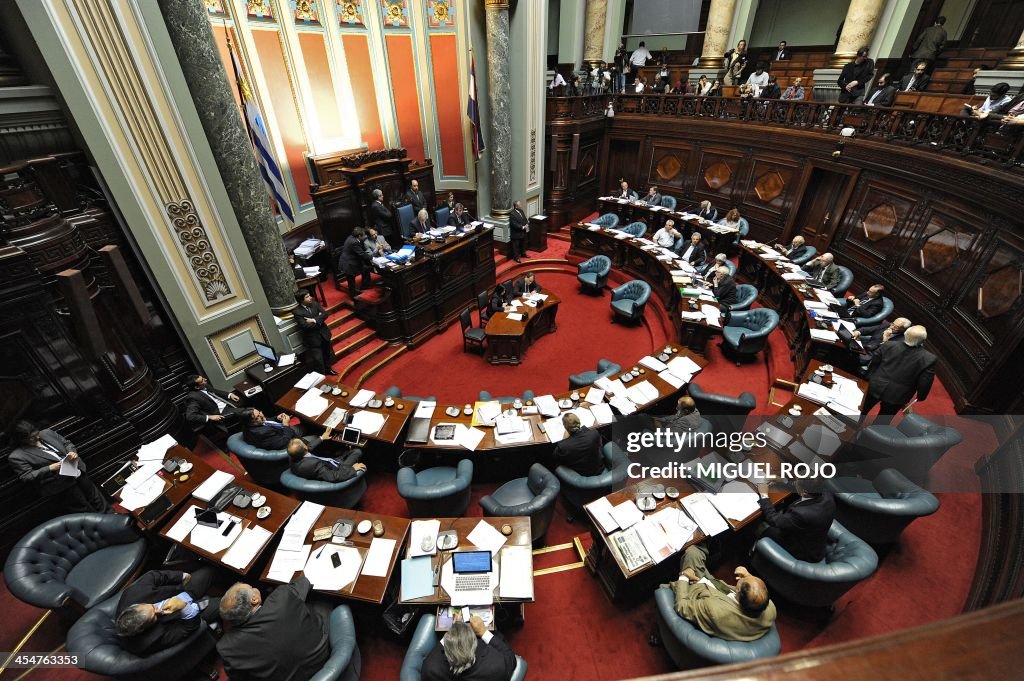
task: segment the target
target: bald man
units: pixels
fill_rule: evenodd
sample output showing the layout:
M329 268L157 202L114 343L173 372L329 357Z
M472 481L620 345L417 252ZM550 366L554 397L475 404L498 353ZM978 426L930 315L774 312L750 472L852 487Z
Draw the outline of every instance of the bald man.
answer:
M830 253L825 253L808 262L803 267L804 271L811 275L809 282L830 290L834 288L839 284L840 274L838 267L834 263L834 256Z
M730 641L752 641L763 637L770 629L776 618L776 608L769 598L767 587L761 579L751 575L745 567L739 566L734 570L735 586L715 578L705 569L709 551L702 543L687 548L682 561L679 580L670 584L675 596L675 609L679 615L699 628L708 635Z
M683 396L678 399L675 414L656 419L661 426L680 431L691 430L695 430L699 428L701 424L701 416L695 402L692 397L687 396Z
M869 371L869 383L862 414L868 414L876 404L881 403L880 415L894 415L912 400L925 401L933 384L937 357L923 348L927 335L925 327L918 325L907 329L901 342L891 340L882 344L872 359Z

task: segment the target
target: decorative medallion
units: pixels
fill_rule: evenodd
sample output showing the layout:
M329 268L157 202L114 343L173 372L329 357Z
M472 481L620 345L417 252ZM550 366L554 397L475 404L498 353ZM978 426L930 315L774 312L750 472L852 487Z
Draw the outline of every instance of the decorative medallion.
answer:
M754 186L755 192L760 200L767 203L775 199L781 194L785 187L785 180L777 170L772 170L758 178Z
M655 168L655 171L661 181L665 182L673 180L678 176L682 169L682 165L679 160L674 154L666 153L658 162Z
M291 4L293 11L295 20L297 24L305 24L318 25L320 23L317 4L317 0L291 0Z
M269 0L247 0L247 14L249 18L261 20L274 20L274 16L270 4Z
M177 237L184 249L190 267L202 286L203 293L208 302L214 302L230 296L231 292L216 256L212 249L204 227L195 211L193 203L189 200L183 200L179 202L167 204L166 209Z
M730 183L732 171L727 164L721 161L717 161L704 170L703 178L708 187L716 191Z
M223 17L227 15L223 4L223 0L204 0L209 15L219 17Z
M933 217L925 231L925 238L919 250L920 269L927 274L936 274L954 265L962 253L968 250L972 239L971 235L959 233L956 229L945 226L941 219Z
M449 0L427 0L427 9L428 25L433 28L442 27L454 27L454 8Z
M880 241L892 235L898 221L896 211L892 204L884 203L875 207L865 216L862 224L865 238L871 242Z
M340 24L350 26L356 26L361 27L365 26L364 13L363 5L361 0L338 0L337 5L337 10Z
M986 275L978 290L977 310L980 316L986 318L998 317L1024 304L1024 265L1010 263Z
M409 27L408 14L406 4L406 0L380 0L384 24L393 27Z

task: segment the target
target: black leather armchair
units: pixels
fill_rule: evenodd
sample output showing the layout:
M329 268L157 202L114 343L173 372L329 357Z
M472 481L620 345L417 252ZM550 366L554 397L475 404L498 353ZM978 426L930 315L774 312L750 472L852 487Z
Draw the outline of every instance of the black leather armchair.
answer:
M622 487L627 476L627 471L630 461L624 452L613 441L604 445L602 451L606 470L595 476L583 476L574 470L564 466L556 467L555 474L562 483L565 500L571 507L578 510L585 504Z
M402 467L397 474L397 487L399 495L406 500L410 517L419 518L444 517L461 517L470 503L473 464L471 460L464 459L459 461L456 468L448 467L434 467L418 472L410 467Z
M479 502L486 516L529 516L531 523L531 534L534 544L541 544L553 518L556 501L561 488L558 478L541 464L535 463L530 467L528 477L513 480L503 485L491 494L483 497Z
M904 528L917 518L930 515L938 510L940 503L936 497L912 482L895 469L885 469L872 481L861 478L844 477L828 480L827 487L835 494L836 506L836 518L854 534L872 544L887 544L896 542Z
M142 564L146 549L145 540L136 532L131 516L97 513L79 513L54 518L33 529L15 544L8 557L4 569L4 578L11 593L20 600L34 606L47 609L61 608L73 601L84 609L92 608L120 590Z
M873 425L865 427L858 433L849 457L855 463L857 471L862 477L873 478L884 469L895 468L917 485L926 485L930 469L948 450L961 441L962 435L953 428L937 424L917 414L906 414L897 426L885 425Z
M753 394L746 391L735 397L719 394L705 392L698 383L692 382L687 385L687 392L694 401L701 415L711 421L717 430L724 432L737 432L742 429L746 418L756 405L756 400Z
M138 656L124 649L116 630L117 603L120 597L119 592L92 608L73 625L68 633L66 645L67 653L78 656L78 663L81 668L89 672L118 679L145 681L160 681L183 678L213 649L215 642L206 625L200 625L190 637L173 646L145 657Z

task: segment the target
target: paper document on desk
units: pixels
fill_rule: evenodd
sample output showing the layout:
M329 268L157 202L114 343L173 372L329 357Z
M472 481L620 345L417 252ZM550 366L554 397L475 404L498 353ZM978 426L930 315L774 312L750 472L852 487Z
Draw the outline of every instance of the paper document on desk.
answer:
M553 443L560 441L566 438L567 434L561 421L560 417L556 416L544 420L543 425L543 429L549 441Z
M589 231L599 231L603 229L602 226L598 225L594 225L593 223L584 223Z
M627 529L644 518L644 514L631 499L612 507L610 514L620 528Z
M193 491L192 496L204 502L208 502L218 494L229 484L234 480L234 475L224 471L216 470L206 480Z
M409 552L410 557L433 555L437 553L436 545L436 539L440 529L440 520L423 520L421 521L413 521L410 526L409 537L410 535ZM431 537L430 550L423 550L424 540L427 537Z
M150 504L163 493L165 486L165 482L160 476L152 476L147 482L136 489L126 485L120 491L120 505L126 510L131 512Z
M605 397L610 399L609 395L623 395L625 392L625 387L621 380L617 378L613 380L607 377L598 378L594 383L595 386L605 391Z
M688 356L683 355L672 358L668 363L668 369L679 377L687 374L694 375L701 371L703 368Z
M615 235L614 233L614 238L618 240L624 240L630 237L630 235L624 232L620 231L616 231Z
M806 309L823 310L827 310L828 306L826 303L818 301L806 300L803 303Z
M539 412L542 416L549 417L559 416L560 412L560 409L556 400L552 395L543 395L534 397L534 402L537 407Z
M397 542L393 539L378 538L373 539L367 553L361 574L368 576L373 576L386 577Z
M661 372L658 374L659 378L673 386L673 388L679 389L685 384L689 382L692 377L688 375L685 377L681 377L676 375L670 371L666 370Z
M326 591L339 591L345 589L358 578L363 561L363 553L357 548L330 544L326 544L312 553L303 569L304 575L310 582L313 588ZM341 564L335 568L332 555L338 555Z
M350 423L351 427L359 429L365 435L376 435L381 430L387 419L386 415L371 411L360 411L353 415Z
M584 401L591 404L600 404L604 402L605 392L603 389L596 387L591 387L584 398Z
M824 329L823 329L810 328L810 335L813 340L832 342L840 340L836 332Z
M341 408L336 407L324 422L324 427L332 429L336 428L340 424L341 424L347 414L347 411Z
M802 272L788 272L782 274L782 278L787 281L802 281L806 280L807 276Z
M649 519L660 524L673 551L679 551L691 540L699 527L676 505L671 505L663 508L651 515Z
M171 435L167 434L152 442L142 445L136 457L139 461L162 460L164 459L168 450L178 443Z
M821 404L825 404L831 400L832 396L831 390L820 384L814 383L802 383L797 390L797 395L805 399Z
M245 523L242 519L224 512L217 513L218 525L214 527L198 524L192 529L189 539L194 546L209 553L214 554L224 550L231 546L242 533ZM227 535L223 534L230 527Z
M595 427L596 419L593 413L585 405L571 410L566 413L571 413L575 415L579 418L581 425L590 428Z
M309 556L312 546L311 544L304 544L294 551L284 550L279 547L275 553L267 576L268 579L283 582L290 582L296 571L303 569Z
M296 551L301 547L315 522L319 519L324 509L323 505L308 501L304 501L290 518L284 528L279 545L280 549Z
M638 522L635 527L644 547L649 555L656 564L670 557L674 552L667 535L659 523L646 516L642 521Z
M626 395L616 395L609 399L609 404L617 409L624 416L630 415L636 411L636 406Z
M824 289L815 289L814 293L820 301L828 305L834 305L839 304L840 301L830 292Z
M701 307L701 311L707 323L712 326L721 327L721 313L719 309L716 305L704 304Z
M146 484L150 478L156 475L162 469L162 460L144 462L126 479L126 486L136 489ZM65 471L65 466L72 467L77 473L77 463L73 464L66 457L62 460L60 474L63 475L69 475ZM79 477L76 473L71 477Z
M688 321L703 321L705 318L702 312L698 311L689 311L685 310L680 313L681 319Z
M420 401L414 413L414 418L432 418L436 405L436 401L428 401L424 400Z
M494 556L507 541L507 538L485 520L481 520L472 531L468 534L467 538L470 542L481 550L491 552Z
M649 355L639 359L639 364L644 367L653 371L658 372L665 370L668 366L656 358Z
M529 546L505 546L500 553L500 564L499 597L514 599L534 599L532 550Z
M843 320L836 320L832 322L833 328L837 331L841 328L845 328L852 333L852 332L856 331L856 327L854 323L849 321Z
M495 400L489 401L477 401L474 406L474 416L472 425L476 426L485 425L494 425L498 417L501 413L501 406L499 401Z
M197 524L195 512L198 507L194 505L190 505L183 515L179 519L167 532L167 537L173 541L180 543L183 542L188 535Z
M610 405L606 403L599 404L590 405L589 411L592 413L597 424L601 426L611 424L614 420L614 416Z
M738 521L744 520L759 510L758 500L759 496L749 485L740 481L727 482L718 494L709 495L710 501L724 517Z
M642 406L656 400L661 396L659 392L648 380L643 380L627 389L626 393L628 398L638 406Z
M231 567L241 570L252 561L271 537L272 533L268 530L259 526L252 526L245 529L223 557L222 562Z
M620 528L612 513L613 508L607 497L601 497L586 505L586 506L605 534L609 534Z
M631 528L614 534L609 537L613 550L620 556L628 571L632 572L652 562L651 558L644 547L636 528Z
M522 321L524 317L522 313L513 313L509 312L511 313L506 313L507 318L513 321Z
M486 432L478 428L470 427L461 424L457 424L455 436L455 443L470 451L475 451L484 437Z
M301 378L294 386L296 388L300 390L307 390L315 385L317 385L324 380L325 375L317 372L310 372Z
M824 405L830 410L841 415L855 417L860 415L860 408L855 408L846 404L840 403L833 400L830 400Z
M375 392L367 389L360 389L357 393L350 401L349 406L359 408L364 407L373 399Z
M714 536L729 529L729 526L704 493L696 493L684 497L681 501L683 508L706 536Z
M503 445L508 444L528 442L533 439L532 423L528 420L522 419L518 417L507 418L502 416L496 423L501 425L495 427L494 438L497 443ZM502 426L506 431L502 432L497 429Z
M324 398L317 388L310 388L296 401L295 410L305 416L312 418L317 418L327 409L330 404L328 400Z

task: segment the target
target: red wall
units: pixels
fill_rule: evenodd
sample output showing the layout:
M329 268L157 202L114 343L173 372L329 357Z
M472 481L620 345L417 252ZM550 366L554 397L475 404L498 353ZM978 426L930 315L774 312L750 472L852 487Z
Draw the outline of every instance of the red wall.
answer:
M407 149L409 157L416 160L424 160L425 154L419 100L417 90L417 76L413 57L411 36L390 34L386 38L390 77L401 146Z
M430 36L430 51L432 64L434 88L434 97L443 174L449 176L465 176L466 168L463 140L463 126L466 102L460 94L458 81L455 76L459 73L456 36L452 34L439 34Z

